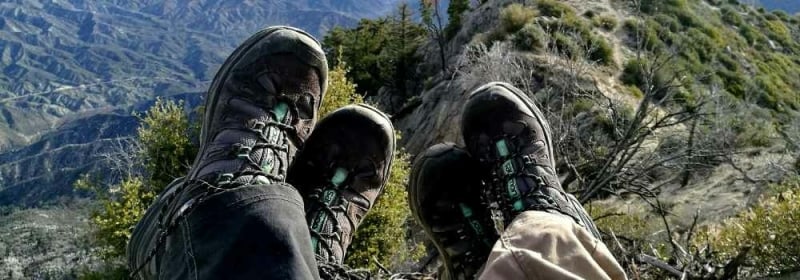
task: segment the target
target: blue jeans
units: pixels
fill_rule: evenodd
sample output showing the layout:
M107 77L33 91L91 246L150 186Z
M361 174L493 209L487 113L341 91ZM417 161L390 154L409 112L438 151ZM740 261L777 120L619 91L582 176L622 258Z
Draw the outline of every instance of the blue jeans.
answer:
M158 200L148 209L143 219L137 224L128 247L129 265L132 271L142 267L135 275L140 279L319 279L317 264L311 246L310 235L306 221L302 198L294 188L287 184L258 185L244 186L215 193L206 197L199 203L194 204L204 186L190 186L180 192L174 202L169 203L166 198L182 184L182 180L176 180L160 195ZM159 244L158 240L164 228L171 228Z

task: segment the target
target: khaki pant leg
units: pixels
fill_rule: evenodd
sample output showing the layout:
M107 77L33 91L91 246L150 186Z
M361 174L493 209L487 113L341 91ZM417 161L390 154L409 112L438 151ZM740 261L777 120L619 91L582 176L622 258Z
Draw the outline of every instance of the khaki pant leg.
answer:
M565 216L539 211L529 211L521 214L513 221L495 244L482 273L479 279L627 279L621 267L605 245L580 226Z

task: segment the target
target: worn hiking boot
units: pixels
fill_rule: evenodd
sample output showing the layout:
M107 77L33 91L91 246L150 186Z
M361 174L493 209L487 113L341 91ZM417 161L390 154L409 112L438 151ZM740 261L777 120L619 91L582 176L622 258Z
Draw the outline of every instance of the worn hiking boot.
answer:
M507 225L521 212L533 210L564 214L600 238L592 220L574 197L563 190L556 172L551 131L543 114L522 91L506 83L490 83L474 91L470 96L465 108L462 119L462 133L468 151L479 160L484 172L484 180L488 183L490 190L489 200L497 205L502 213L502 224Z
M348 247L359 224L381 194L388 179L395 146L395 139L393 126L387 117L376 109L366 105L351 105L337 110L322 119L302 150L298 155L294 164L289 173L287 181L298 189L305 202L307 220L311 234L313 249L320 263L342 264Z
M282 183L296 150L302 146L315 124L320 103L326 90L327 76L327 61L318 41L304 31L289 27L278 26L265 29L252 36L233 52L219 70L208 92L200 139L200 150L186 181L198 180L209 183L218 188L224 188L228 185Z
M444 265L444 271L439 279L474 279L489 256L490 250L498 237L492 226L487 207L481 200L482 188L478 162L465 151L456 147L451 143L434 145L416 158L413 166L408 187L408 194L411 211L431 239L439 252Z

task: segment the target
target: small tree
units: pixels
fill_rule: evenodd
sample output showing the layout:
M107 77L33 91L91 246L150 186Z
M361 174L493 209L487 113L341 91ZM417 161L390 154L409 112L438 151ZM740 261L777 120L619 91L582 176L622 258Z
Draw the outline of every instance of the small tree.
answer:
M461 29L463 13L467 11L470 7L470 0L450 0L449 5L447 10L449 21L445 29L445 34L447 39L452 39L457 33Z
M440 64L442 73L446 73L446 47L447 39L445 35L445 26L441 14L441 9L438 0L421 0L421 5L420 5L422 21L426 28L429 38L437 44L440 61Z
M76 182L75 187L82 190L88 190L97 196L98 206L90 215L89 222L94 229L92 233L94 242L101 248L100 254L107 264L103 271L88 271L81 277L87 279L117 279L126 273L123 257L133 229L160 191L173 179L185 175L196 152L196 148L187 137L193 130L185 113L183 103L157 99L155 105L140 118L142 126L137 129L137 144L126 147L119 146L121 151L108 154L105 159L118 163L114 155L128 158L130 154L136 154L134 166L140 163L144 166L144 173L137 172L135 168L124 169L133 173L122 175L123 179L120 183L107 188L102 184L86 175ZM129 150L130 146L136 149Z

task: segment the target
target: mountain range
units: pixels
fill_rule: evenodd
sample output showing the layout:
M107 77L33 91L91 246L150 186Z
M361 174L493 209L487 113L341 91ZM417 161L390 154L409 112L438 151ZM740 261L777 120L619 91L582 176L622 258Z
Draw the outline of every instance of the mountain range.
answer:
M31 206L71 192L71 184L77 176L101 165L98 158L112 144L132 136L138 123L132 112L144 110L157 97L185 99L190 105L198 105L201 95L217 68L238 43L254 32L266 26L278 24L297 26L319 36L334 26L350 26L362 18L379 16L391 10L397 0L358 1L354 0L272 0L268 1L156 0L53 1L49 0L17 0L0 2L0 134L0 206L7 205Z

